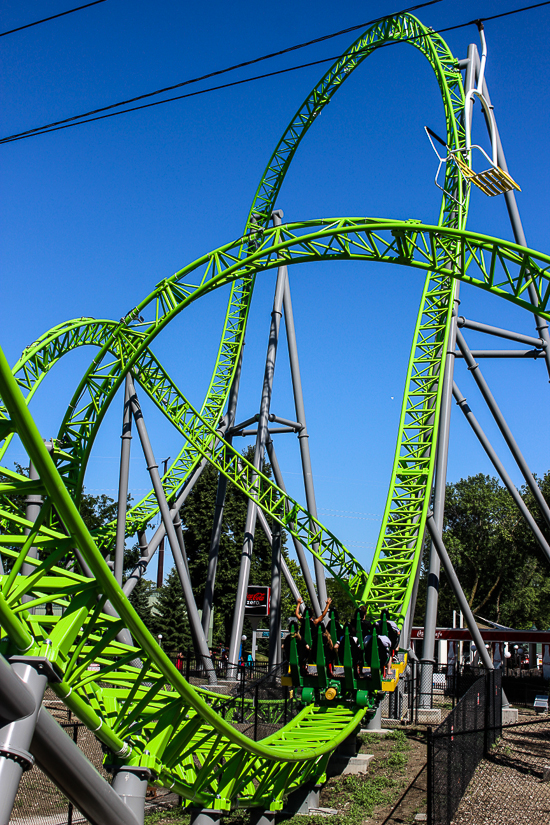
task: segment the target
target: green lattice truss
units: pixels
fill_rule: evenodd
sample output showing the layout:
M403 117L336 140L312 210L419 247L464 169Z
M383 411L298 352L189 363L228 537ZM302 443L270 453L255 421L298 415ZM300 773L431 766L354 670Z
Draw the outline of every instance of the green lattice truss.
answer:
M284 175L304 134L346 78L375 48L400 40L410 42L427 57L438 80L446 116L448 145L454 149L464 146L462 124L464 97L458 65L441 38L407 14L381 21L364 33L325 75L297 112L266 168L241 238L209 253L163 281L119 322L82 318L58 326L27 348L12 372L0 356L0 460L16 432L41 477L36 483L6 468L0 486L0 552L7 572L1 577L0 611L1 651L45 655L54 663L62 680L51 687L110 750L113 759L151 767L161 784L173 786L182 796L208 807L227 809L236 804L281 808L284 796L304 782L322 777L330 753L358 724L365 711L353 705L307 706L292 723L262 742L251 742L216 711L222 698L191 688L161 651L131 607L103 559L113 545L115 524L91 537L77 511L88 458L101 422L128 371L183 437L185 445L163 480L168 498L179 491L204 457L313 553L358 603L388 607L402 619L405 615L420 554L433 475L443 369L456 281L465 281L545 317L550 317L550 256L464 230L468 191L454 164L449 164L438 226L370 218L334 218L269 228L268 224ZM336 259L394 263L423 271L424 282L408 370L391 482L380 536L371 569L368 574L334 535L254 468L220 437L219 428L242 345L256 274L286 264L328 261ZM195 410L152 353L152 340L190 303L228 283L231 293L213 376L201 411ZM68 351L91 344L98 352L77 388L54 445L53 459L47 452L27 408L45 375ZM152 492L128 512L127 536L149 523L158 506ZM25 520L22 496L39 493L45 501L35 524ZM136 644L132 648L116 641L121 629L128 627ZM89 567L89 577L75 573L75 555ZM29 612L30 608L56 604L54 615ZM534 286L539 304L531 304L528 286ZM39 548L39 559L28 558L30 547ZM35 572L21 576L25 561Z

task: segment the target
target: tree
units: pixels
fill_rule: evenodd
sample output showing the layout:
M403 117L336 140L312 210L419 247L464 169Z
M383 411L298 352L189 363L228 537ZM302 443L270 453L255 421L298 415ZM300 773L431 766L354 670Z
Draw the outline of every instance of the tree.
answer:
M192 642L186 606L180 581L175 566L170 572L163 587L158 590L154 610L153 632L157 635L162 633L162 648L169 653L178 653L192 648Z
M479 474L447 485L443 539L463 590L473 612L493 621L517 628L529 628L533 625L546 629L550 623L550 582L548 562L508 492L496 478ZM452 611L457 605L443 569L441 573L438 612L438 624L451 625ZM427 542L424 558L414 622L423 624L425 611L427 570L430 544ZM520 492L543 532L549 533L537 509L531 492L524 487ZM544 495L550 502L550 472L538 483Z

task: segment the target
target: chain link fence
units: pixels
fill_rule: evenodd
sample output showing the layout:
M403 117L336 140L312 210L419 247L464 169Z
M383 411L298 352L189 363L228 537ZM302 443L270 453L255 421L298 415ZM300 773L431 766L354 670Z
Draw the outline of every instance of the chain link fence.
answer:
M428 727L427 754L428 788L428 822L432 825L450 825L454 815L479 763L490 750L501 734L502 726L502 692L500 671L490 671L478 677L442 723L434 730Z
M550 719L547 715L541 718L532 717L518 723L504 727L501 735L477 767L452 820L452 825L502 825L507 822L522 825L547 825L550 821Z

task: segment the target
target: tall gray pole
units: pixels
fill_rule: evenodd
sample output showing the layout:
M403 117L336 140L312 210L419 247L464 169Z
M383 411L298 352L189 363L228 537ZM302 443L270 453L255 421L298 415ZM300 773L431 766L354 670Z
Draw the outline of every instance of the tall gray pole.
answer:
M164 535L159 543L157 562L157 590L163 586L164 574ZM163 460L163 477L166 475L169 458ZM180 538L179 533L177 536L180 547L183 551L182 545L183 537ZM178 512L178 521L180 525L180 531L181 529L181 523L179 520L179 510Z
M184 595L191 632L196 652L202 657L209 683L213 684L217 682L215 671L212 664L206 639L203 631L195 601L191 583L181 551L158 469L148 435L143 416L132 381L131 390L132 411L153 487L172 553Z
M521 220L514 190L504 192L504 197L516 243L526 247L527 243ZM497 158L498 164L504 171L508 172L507 164L494 113L494 108L492 107L487 84L484 77L482 89L484 96L493 113L494 126L497 143ZM544 354L547 370L550 377L550 335L547 321L535 314L535 323L539 336L546 343ZM529 297L533 305L538 306L538 297L534 285L529 283L528 289ZM476 47L475 52L476 71L479 71L479 55Z
M37 519L39 515L43 501L41 495L28 495L25 500L25 515L26 519L34 523ZM28 562L24 561L21 570L22 576L29 576L33 574L36 568ZM29 467L29 479L34 480L39 480L39 475L31 461ZM38 548L33 546L27 552L26 558L38 558ZM22 602L28 602L33 598L28 594L22 596ZM28 536L31 532L31 528L24 528L24 534ZM34 612L33 608L29 612Z
M463 612L466 623L484 666L489 670L493 670L493 664L486 648L470 607L462 589L455 571L444 544L440 533L436 526L435 521L432 514L430 513L427 520L427 525L432 541L433 546L435 546L460 608Z
M541 513L548 526L550 527L550 510L538 485L532 474L528 465L512 434L510 429L484 378L478 363L474 359L460 331L458 331L456 341L465 361L505 440L525 480L533 495Z
M306 555L304 549L296 537L292 535L293 542L300 566L308 592L312 607L317 616L321 614L321 610L315 587L307 561ZM272 440L269 438L266 445L275 481L278 487L286 494L286 488Z
M275 521L272 537L271 585L271 594L269 624L269 670L280 664L282 660L281 635L281 528L279 523Z
M254 466L259 471L263 464L265 445L268 433L268 424L281 316L284 289L286 280L286 267L279 267L277 277L268 344L254 456ZM229 651L229 661L228 678L236 678L236 664L238 657L244 619L244 612L251 562L257 513L257 506L251 498L248 503L244 537L241 558L234 616ZM275 226L283 213L274 212L273 215Z
M132 433L131 434L132 420L130 398L130 387L131 377L129 373L126 377L124 399L123 422L121 440L121 450L119 480L116 535L114 567L114 575L118 584L122 586L124 556L126 532L126 518L131 445Z
M443 526L448 454L450 421L452 404L452 389L453 381L459 299L459 285L457 281L454 287L454 306L444 371L440 418L437 441L437 452L434 485L434 512L433 517L438 529L442 532ZM424 629L423 650L421 662L421 704L425 707L431 704L435 645L435 634L437 623L440 565L440 558L433 545L430 549ZM475 47L472 43L468 48L468 60L465 76L465 93L474 88L474 61Z
M284 302L284 314L295 406L297 420L301 426L298 436L300 449L307 507L312 516L317 518L317 511L310 452L303 395L296 337L289 281L287 272L285 281ZM318 558L314 556L314 566L318 597L318 603L324 607L327 597L324 568ZM316 544L313 549L317 549Z
M144 531L139 531L138 536L141 554L141 558L131 574L127 579L123 587L123 591L127 597L130 595L139 580L143 575L166 533L164 525L162 521L149 543L147 542ZM205 468L208 464L208 460L204 457L195 468L178 496L174 505L170 510L170 516L174 522L175 529L179 518L179 511ZM181 543L178 535L178 539L181 548ZM186 563L185 557L183 562Z
M213 603L219 551L223 520L223 516L228 480L225 475L219 473L218 478L214 517L209 550L207 573L203 605L202 621L203 631L207 636L210 625ZM229 396L227 412L225 418L227 429L231 428L234 424L237 406L244 347L243 343L239 357ZM226 440L231 445L233 436L229 435Z

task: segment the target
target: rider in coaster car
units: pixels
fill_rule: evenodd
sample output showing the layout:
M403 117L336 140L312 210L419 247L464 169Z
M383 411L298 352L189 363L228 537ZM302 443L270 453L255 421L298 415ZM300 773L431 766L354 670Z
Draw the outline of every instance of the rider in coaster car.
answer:
M376 622L375 626L378 634L383 632L383 618L385 614L386 620L387 636L389 637L391 644L391 654L394 655L398 650L400 635L400 631L396 623L390 620L388 611L384 609L381 614L381 618Z
M391 651L391 641L386 635L377 635L377 643L381 669L384 669L390 659ZM372 655L372 644L373 638L372 634L364 636L364 652L366 664L370 663Z
M291 638L296 638L299 665L301 672L307 674L307 670L309 647L305 642L299 630L298 622L292 619L289 624L289 633L284 640L283 644L283 648L286 661L290 661L290 656Z

